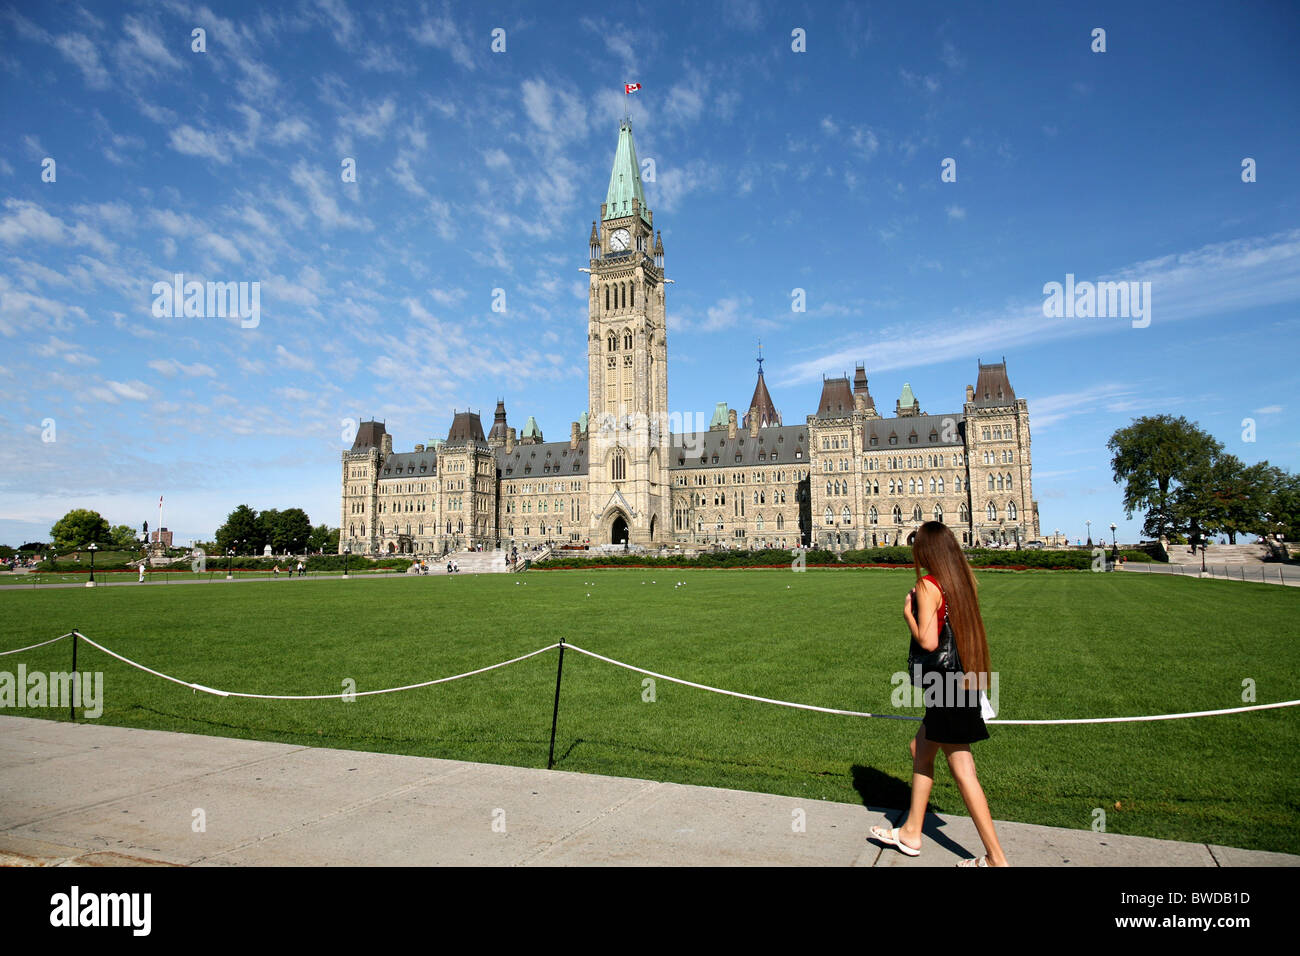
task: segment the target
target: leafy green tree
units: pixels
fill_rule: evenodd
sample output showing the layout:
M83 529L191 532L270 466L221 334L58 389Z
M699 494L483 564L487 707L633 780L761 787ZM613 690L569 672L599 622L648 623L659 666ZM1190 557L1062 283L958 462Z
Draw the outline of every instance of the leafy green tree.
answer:
M262 512L261 520L267 541L277 553L300 553L306 550L312 527L308 516L301 508L292 508L282 511L272 509Z
M266 544L270 544L277 553L282 552L283 548L277 543L280 536L281 512L276 509L264 509L258 517L258 524L261 535L261 542L257 549L260 553Z
M1124 485L1123 505L1127 518L1140 509L1145 512L1143 533L1154 537L1177 532L1180 524L1173 495L1182 480L1194 466L1201 466L1223 450L1222 444L1185 418L1162 415L1137 418L1129 427L1117 430L1108 441L1108 447L1113 454L1111 462L1115 481ZM1208 519L1198 514L1198 521Z
M1273 466L1269 467L1269 500L1263 512L1270 517L1262 518L1260 526L1250 530L1260 534L1281 533L1287 541L1296 541L1300 536L1300 474L1292 474L1288 470Z
M56 550L80 548L93 542L107 543L110 535L109 523L97 512L87 509L75 509L68 512L52 526L51 533Z
M280 539L284 548L294 553L301 553L307 550L308 544L312 531L312 527L309 517L305 511L299 508L290 508L281 513L280 530Z
M337 528L332 529L325 523L312 528L308 543L309 550L318 551L327 554L334 554L338 553L339 532Z
M265 535L257 512L247 505L241 504L229 514L225 523L217 529L215 536L219 551L224 552L232 547L242 554L258 553L263 549L265 542Z
M118 525L111 528L109 535L109 543L115 548L123 550L135 550L138 546L135 530L128 525Z

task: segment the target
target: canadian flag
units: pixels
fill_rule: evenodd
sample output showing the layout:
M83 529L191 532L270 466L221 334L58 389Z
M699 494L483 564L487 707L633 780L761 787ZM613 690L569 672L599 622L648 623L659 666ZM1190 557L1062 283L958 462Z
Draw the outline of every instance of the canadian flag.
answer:
M637 91L641 89L641 83L635 83L633 84L625 84L625 94L630 94Z

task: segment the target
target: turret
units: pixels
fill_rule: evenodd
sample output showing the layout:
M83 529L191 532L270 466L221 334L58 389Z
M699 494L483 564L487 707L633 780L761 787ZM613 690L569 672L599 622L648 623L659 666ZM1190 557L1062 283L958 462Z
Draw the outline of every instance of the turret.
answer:
M657 268L662 271L664 267L664 249L660 232L656 230L656 240L654 248L654 263Z

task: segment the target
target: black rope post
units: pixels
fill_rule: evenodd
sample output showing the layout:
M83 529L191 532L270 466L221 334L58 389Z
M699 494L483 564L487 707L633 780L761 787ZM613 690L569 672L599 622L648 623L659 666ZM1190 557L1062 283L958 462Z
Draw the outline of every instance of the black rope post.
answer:
M77 644L78 632L74 628L71 633L72 641L72 657L71 680L75 681L78 680L77 676ZM69 701L70 719L74 722L76 721L74 701L71 694L69 697Z
M559 643L559 656L557 670L557 677L553 711L553 715L547 769L552 769L553 765L555 741L558 716L558 707L560 699L560 695L564 650L565 644L562 636Z

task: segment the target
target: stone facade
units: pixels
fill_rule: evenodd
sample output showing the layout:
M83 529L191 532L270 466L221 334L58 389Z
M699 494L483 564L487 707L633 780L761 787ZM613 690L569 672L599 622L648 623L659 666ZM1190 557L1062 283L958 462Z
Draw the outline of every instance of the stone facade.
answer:
M825 378L817 410L800 424L784 425L759 369L753 396L738 426L737 412L721 403L708 430L674 430L668 413L664 249L642 190L631 127L622 123L606 200L589 236L589 404L564 441L548 442L531 416L518 440L500 400L487 435L478 412L457 412L446 438L396 454L384 423L362 422L352 448L342 454L341 552L436 555L475 546L524 548L544 542L680 547L864 547L908 542L918 524L933 519L950 524L964 546L1040 539L1038 508L1032 497L1029 418L1026 400L1015 397L1004 362L980 366L959 411L928 415L905 383L891 417L878 414L861 364L852 379Z

